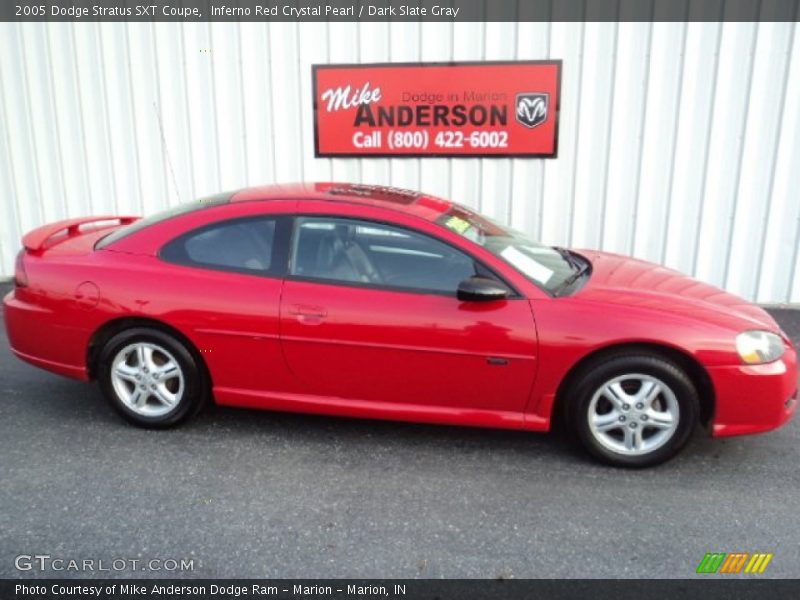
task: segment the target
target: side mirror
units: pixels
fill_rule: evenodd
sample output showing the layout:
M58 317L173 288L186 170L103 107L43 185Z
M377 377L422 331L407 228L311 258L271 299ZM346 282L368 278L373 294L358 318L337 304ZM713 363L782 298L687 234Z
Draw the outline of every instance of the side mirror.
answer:
M462 281L458 286L457 295L458 299L464 301L476 301L481 302L501 300L507 298L509 293L508 289L498 282L491 279L480 277L472 277Z

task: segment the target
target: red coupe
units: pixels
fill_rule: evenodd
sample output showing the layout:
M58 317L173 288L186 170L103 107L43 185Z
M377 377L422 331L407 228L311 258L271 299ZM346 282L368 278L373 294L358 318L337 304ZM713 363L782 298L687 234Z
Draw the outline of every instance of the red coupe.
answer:
M78 218L47 225L26 234L16 264L15 289L5 297L5 318L11 347L18 357L42 368L84 381L97 380L114 408L129 421L149 428L175 425L198 411L206 401L238 407L539 431L547 431L558 416L594 457L621 466L648 466L667 460L682 448L699 422L717 437L773 430L790 420L797 407L797 357L790 341L766 311L730 294L657 265L607 253L544 246L465 207L435 197L389 187L326 183L247 189L180 206L149 218L121 217Z

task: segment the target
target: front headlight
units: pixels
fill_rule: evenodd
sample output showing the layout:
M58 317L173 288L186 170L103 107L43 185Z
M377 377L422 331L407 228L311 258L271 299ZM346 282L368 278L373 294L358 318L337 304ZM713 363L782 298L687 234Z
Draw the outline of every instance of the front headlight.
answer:
M779 335L766 331L754 330L740 333L736 339L736 345L737 351L742 360L747 364L761 364L771 362L780 358L783 354L785 349L783 341Z

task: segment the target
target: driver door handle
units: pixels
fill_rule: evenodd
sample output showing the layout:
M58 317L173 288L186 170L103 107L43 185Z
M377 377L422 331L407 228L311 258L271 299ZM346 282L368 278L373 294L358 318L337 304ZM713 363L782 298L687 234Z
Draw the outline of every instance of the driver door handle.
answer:
M316 305L292 304L289 308L289 313L296 316L301 323L310 324L319 324L327 315L327 311L324 307Z

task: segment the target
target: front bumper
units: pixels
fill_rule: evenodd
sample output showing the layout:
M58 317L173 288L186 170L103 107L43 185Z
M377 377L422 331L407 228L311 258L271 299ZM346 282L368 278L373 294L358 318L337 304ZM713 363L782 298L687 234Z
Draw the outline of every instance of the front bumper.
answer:
M716 395L716 406L713 420L712 435L718 437L753 434L776 429L788 422L795 414L798 404L798 375L797 354L793 347L788 347L780 360L762 365L742 365L726 367L713 367L708 369Z

